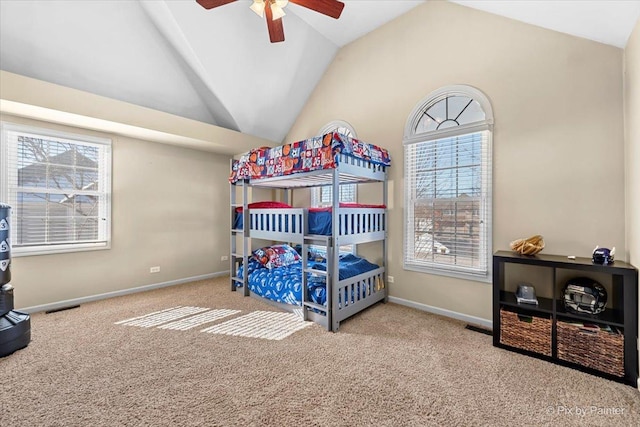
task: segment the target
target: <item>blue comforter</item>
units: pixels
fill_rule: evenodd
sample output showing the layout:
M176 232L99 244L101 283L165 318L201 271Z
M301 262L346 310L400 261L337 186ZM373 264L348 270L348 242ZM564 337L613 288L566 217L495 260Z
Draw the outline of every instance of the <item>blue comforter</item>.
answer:
M302 262L297 262L290 265L269 270L253 259L249 260L249 286L251 291L261 296L277 302L294 305L301 305L302 293ZM339 280L343 280L378 268L379 266L352 254L341 255L339 262ZM326 305L326 285L324 276L307 273L307 299L317 304ZM326 271L326 262L310 262L308 267L318 270ZM238 272L238 277L243 277L244 269L242 265Z

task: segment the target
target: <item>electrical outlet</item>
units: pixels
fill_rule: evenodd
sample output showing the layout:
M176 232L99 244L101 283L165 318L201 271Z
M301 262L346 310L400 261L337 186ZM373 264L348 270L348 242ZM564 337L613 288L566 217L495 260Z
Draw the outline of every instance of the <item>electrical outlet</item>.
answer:
M229 257L228 259L228 256L221 256L221 261L228 261Z
M388 276L387 278L389 283L394 283L394 277L392 276Z
M150 269L150 273L156 273L160 272L160 266L154 266L156 267L151 267Z

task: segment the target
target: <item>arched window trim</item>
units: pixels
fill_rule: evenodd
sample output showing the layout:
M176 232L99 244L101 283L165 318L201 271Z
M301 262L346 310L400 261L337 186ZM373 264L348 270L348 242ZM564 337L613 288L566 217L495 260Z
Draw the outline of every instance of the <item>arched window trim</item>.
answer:
M492 131L492 126L484 122L477 122L466 125L461 125L454 128L449 128L441 130L419 133L404 138L403 143L405 145L431 140L447 138L485 130Z
M357 139L357 135L353 126L349 123L343 120L333 120L324 126L319 130L318 135L323 135L328 133L333 132L340 128L345 128L350 132L349 136Z
M486 160L485 171L487 182L482 185L482 204L484 211L482 216L486 230L483 245L486 267L486 274L480 274L455 266L432 265L426 266L417 266L413 263L407 261L407 255L403 255L403 265L406 270L410 270L459 278L484 282L491 282L492 278L492 155L493 111L489 100L479 89L466 85L450 85L434 91L416 105L409 116L405 126L403 142L404 146L483 131L487 131L487 139L483 151L483 156ZM479 103L485 114L485 120L478 121L440 130L434 130L422 132L415 131L425 112L438 102L450 96L463 96L471 98ZM407 239L410 224L409 211L410 203L407 186L405 188L405 217L403 238ZM407 185L407 173L408 167L405 163L405 185Z
M419 103L418 103L409 116L405 126L404 137L409 138L413 136L420 135L434 134L435 131L415 133L415 130L425 111L438 102L450 96L466 96L478 101L485 113L485 120L460 126L456 128L466 127L483 124L492 127L493 123L493 111L490 102L483 92L474 87L466 85L452 85L438 89L430 94ZM450 129L435 132L445 132Z

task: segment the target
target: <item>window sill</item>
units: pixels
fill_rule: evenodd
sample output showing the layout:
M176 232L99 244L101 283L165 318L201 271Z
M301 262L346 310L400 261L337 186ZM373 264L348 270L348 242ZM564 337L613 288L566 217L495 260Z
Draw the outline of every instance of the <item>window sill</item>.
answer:
M77 252L93 251L98 250L106 250L111 249L110 242L103 242L99 243L88 243L84 244L62 245L48 246L26 247L12 248L11 252L11 256L15 258L31 256L48 255Z
M406 270L435 275L437 275L460 279L490 284L492 283L492 275L490 271L486 274L470 273L467 272L432 267L420 266L404 263L403 268Z

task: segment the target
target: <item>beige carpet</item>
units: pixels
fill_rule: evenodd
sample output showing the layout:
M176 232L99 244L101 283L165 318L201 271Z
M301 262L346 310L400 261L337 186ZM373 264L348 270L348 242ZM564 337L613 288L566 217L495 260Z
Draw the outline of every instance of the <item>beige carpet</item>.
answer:
M329 333L314 323L281 339L265 339L201 331L254 312L277 311L259 300L230 292L227 277L85 304L77 309L50 314L39 313L32 316L32 342L28 347L0 360L0 426L289 426L306 425L329 426L518 426L563 425L640 426L640 392L631 387L492 347L490 336L464 329L461 323L394 304L378 304L342 324L339 333ZM126 325L123 321L178 307L197 307L215 312L195 310L189 327L183 322L166 328ZM202 316L212 316L207 324Z

